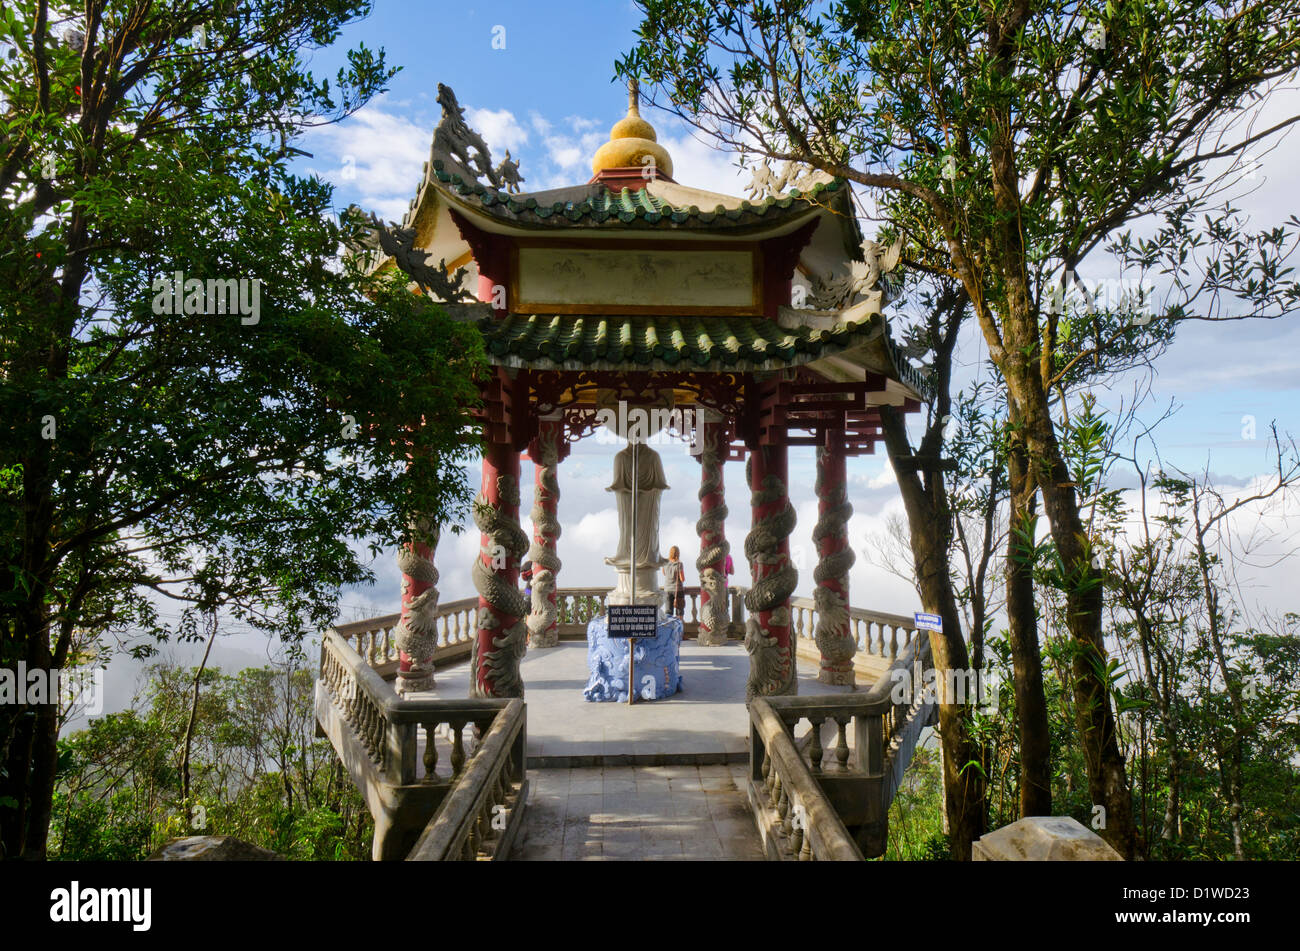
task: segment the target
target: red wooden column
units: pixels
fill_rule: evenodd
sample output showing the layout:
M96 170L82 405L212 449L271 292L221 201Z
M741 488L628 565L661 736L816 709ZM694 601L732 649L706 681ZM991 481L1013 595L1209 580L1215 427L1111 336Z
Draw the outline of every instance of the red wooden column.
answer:
M854 683L853 657L856 652L856 643L850 631L849 602L849 571L856 558L848 542L848 521L854 511L847 498L845 436L844 431L827 431L824 444L818 447L816 485L819 517L812 536L819 560L814 573L815 588L814 599L817 615L815 638L821 655L819 682L840 685Z
M751 492L752 527L745 546L750 565L751 586L745 598L748 614L746 647L751 656L751 667L746 690L747 700L757 696L797 693L794 632L791 623L790 597L797 584L798 574L789 557L789 536L797 519L788 497L787 446L760 444L750 450L747 474Z
M421 525L417 530L417 539L399 549L397 560L401 574L401 616L395 631L395 639L399 652L399 668L397 688L400 693L431 689L434 684L433 654L436 647L436 616L439 593L435 586L440 576L433 561L438 532Z
M558 465L568 453L569 445L566 438L562 418L556 417L539 420L537 435L529 445L529 456L533 462L535 482L534 502L531 514L533 537L528 556L532 564L532 601L527 621L529 646L541 648L556 647L558 643L557 575L562 565L556 550L561 528L557 515L559 495Z
M725 537L725 521L729 511L725 503L724 468L727 452L727 426L717 413L707 409L700 409L699 436L701 443L698 459L701 465L701 483L698 493L700 516L696 527L700 542L700 552L696 564L701 585L698 642L710 647L727 643L730 616L725 561L731 549Z
M473 565L472 578L479 597L478 621L471 661L471 694L475 697L522 697L524 692L518 666L526 647L527 604L518 586L520 561L530 544L519 523L520 451L528 445L535 417L531 417L525 371L511 375L498 366L496 376L484 385L481 415L484 425L484 448L481 489L474 506L474 520L481 533L481 550ZM470 248L479 270L479 300L492 305L495 318L508 314L509 264L512 238L482 231L453 209L450 216Z
M527 607L518 583L520 559L528 547L528 540L519 523L519 489L520 453L508 442L487 442L484 447L481 490L474 505L474 519L481 533L481 547L472 569L473 581L479 596L478 622L471 664L471 694L475 697L523 697L523 687L518 667L526 646L525 618Z

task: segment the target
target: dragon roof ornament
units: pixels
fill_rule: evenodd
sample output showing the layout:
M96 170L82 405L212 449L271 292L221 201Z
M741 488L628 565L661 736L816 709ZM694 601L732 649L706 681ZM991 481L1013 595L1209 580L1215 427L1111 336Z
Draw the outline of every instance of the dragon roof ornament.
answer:
M486 179L495 189L517 194L524 179L520 176L518 162L513 160L508 150L505 159L494 168L489 147L479 133L468 125L453 89L439 82L437 100L442 107L442 116L435 130L429 163L441 158L445 164L449 161L468 174L463 177L475 180Z

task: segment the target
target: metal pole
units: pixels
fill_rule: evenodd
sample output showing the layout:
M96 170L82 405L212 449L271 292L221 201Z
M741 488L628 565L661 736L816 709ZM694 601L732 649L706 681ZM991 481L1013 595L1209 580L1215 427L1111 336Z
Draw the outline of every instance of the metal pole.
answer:
M636 535L639 471L638 460L640 455L637 441L632 441L632 489L631 512L630 553L631 566L630 595L632 606L636 605L637 543ZM635 636L629 639L629 665L628 704L633 705L635 691L634 660Z

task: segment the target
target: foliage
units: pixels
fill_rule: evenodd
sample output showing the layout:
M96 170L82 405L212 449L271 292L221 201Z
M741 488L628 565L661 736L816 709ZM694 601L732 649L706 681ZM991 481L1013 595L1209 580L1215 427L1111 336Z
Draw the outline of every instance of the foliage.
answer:
M308 127L344 118L382 90L393 73L380 54L359 46L334 78L317 77L306 66L312 50L336 41L343 24L369 11L365 0L262 0L153 3L95 0L69 15L41 3L6 4L0 12L0 421L0 663L58 669L69 663L78 637L89 652L110 633L132 632L136 654L149 654L157 639L194 638L200 615L212 610L292 641L331 622L341 587L368 580L379 542L408 538L418 515L439 523L456 521L471 497L463 467L475 444L469 414L482 357L479 336L390 277L365 273L339 253L351 231L333 215L330 185L288 171L294 140ZM0 712L0 802L0 851L40 857L51 788L55 717L13 707ZM179 620L162 617L158 604L179 603Z
M937 750L923 747L916 750L911 765L889 809L889 832L885 860L940 860L949 858L948 845L943 829L942 786L941 759Z
M93 720L88 728L60 740L60 764L51 831L50 857L71 860L140 860L172 837L199 834L228 834L300 860L369 860L373 823L358 792L327 742L314 736L314 670L291 662L278 667L250 668L229 675L213 668L203 671L192 767L194 786L189 803L181 801L179 738L189 717L190 685L195 671L154 665L143 696L131 710Z

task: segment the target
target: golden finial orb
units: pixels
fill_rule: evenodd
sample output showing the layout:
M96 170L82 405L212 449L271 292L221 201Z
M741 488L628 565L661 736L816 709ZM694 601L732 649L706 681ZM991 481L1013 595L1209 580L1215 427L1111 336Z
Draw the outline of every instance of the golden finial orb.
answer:
M672 178L672 160L666 149L657 143L655 130L651 124L639 115L639 91L637 81L633 79L629 84L629 101L627 115L614 124L610 133L610 140L602 145L594 155L592 165L594 176L608 169L633 167L643 168L653 165L658 175Z

